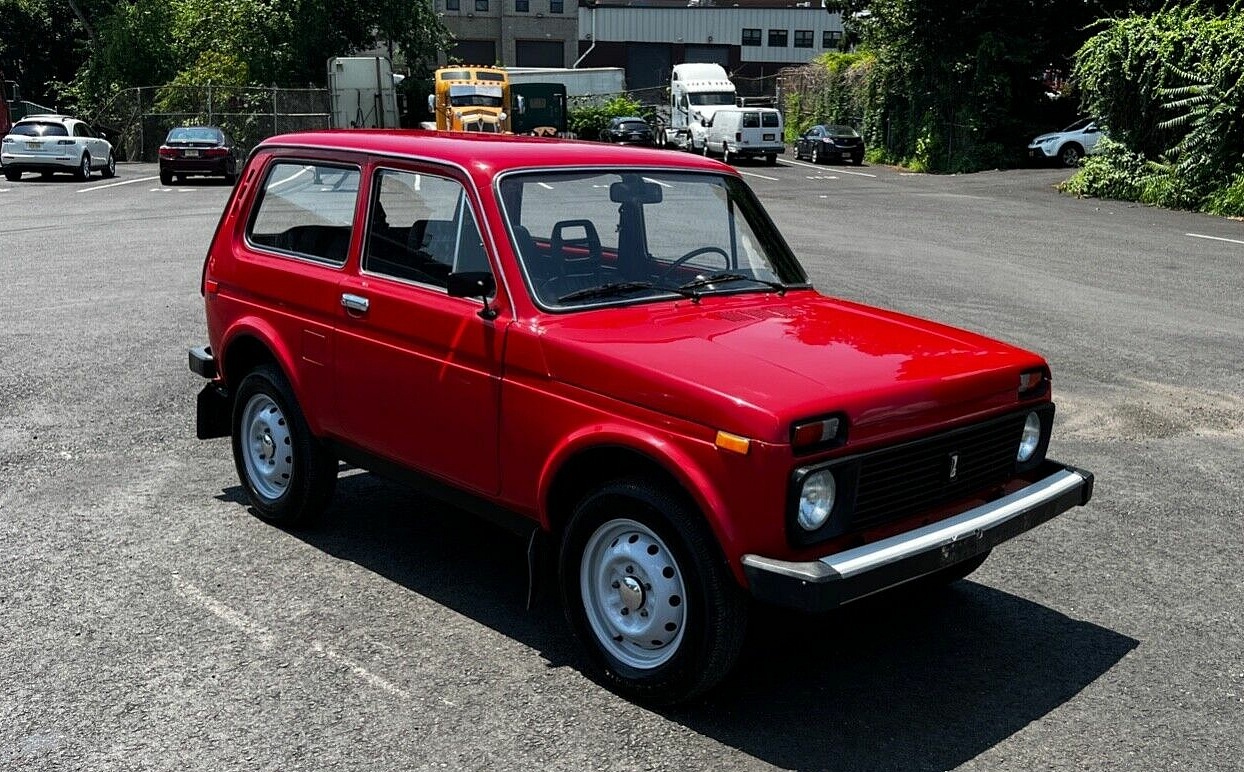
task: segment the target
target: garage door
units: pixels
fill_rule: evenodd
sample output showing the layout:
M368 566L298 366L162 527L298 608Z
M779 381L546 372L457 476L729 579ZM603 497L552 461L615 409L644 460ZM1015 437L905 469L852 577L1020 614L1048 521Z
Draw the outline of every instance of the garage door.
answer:
M522 67L552 67L561 68L566 66L564 55L564 44L560 41L534 40L517 40L516 44L516 65Z

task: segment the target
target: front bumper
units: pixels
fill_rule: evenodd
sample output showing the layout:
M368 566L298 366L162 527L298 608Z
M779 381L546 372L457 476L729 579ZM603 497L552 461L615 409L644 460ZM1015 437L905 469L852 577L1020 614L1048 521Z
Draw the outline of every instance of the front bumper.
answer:
M1011 494L942 521L866 545L804 562L791 562L751 554L743 555L743 565L752 594L763 601L807 611L825 611L926 575L974 557L1077 506L1085 505L1091 498L1094 479L1092 473L1047 460L1041 479Z
M1045 145L1038 145L1036 146L1029 146L1028 151L1030 159L1039 160L1051 160L1055 158L1055 145L1048 146L1049 152L1048 154Z

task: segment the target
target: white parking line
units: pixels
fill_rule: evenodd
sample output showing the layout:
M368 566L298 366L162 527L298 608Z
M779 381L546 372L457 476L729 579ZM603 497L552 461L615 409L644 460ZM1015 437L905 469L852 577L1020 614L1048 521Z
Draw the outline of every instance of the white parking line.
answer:
M763 175L761 174L743 171L739 170L739 174L747 176L755 177L773 181L780 181L780 178Z
M821 166L793 159L783 159L784 163L815 169L821 169ZM837 173L874 178L877 178L877 175L863 172L851 171L844 169L835 169L836 174Z
M76 192L80 193L89 192L125 185L158 179L158 176L151 176L111 183L80 189Z
M1244 245L1244 240L1239 240L1228 238L1192 233L1185 233L1185 236L1204 239L1231 243L1236 244Z
M836 176L828 175L806 175L806 178L810 180L834 180L839 178Z

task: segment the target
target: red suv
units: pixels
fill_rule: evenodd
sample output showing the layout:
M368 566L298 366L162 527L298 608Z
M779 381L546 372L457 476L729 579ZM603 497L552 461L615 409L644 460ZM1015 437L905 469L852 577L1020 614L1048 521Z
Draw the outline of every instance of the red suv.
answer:
M190 351L190 368L210 381L198 397L198 437L231 437L238 475L258 515L281 526L302 525L328 505L340 460L403 480L530 534L533 559L554 554L566 613L602 682L628 695L655 701L684 700L718 683L737 658L746 624L748 597L805 610L827 610L911 580L949 582L977 568L996 545L1090 499L1092 474L1045 459L1054 414L1048 366L1040 356L975 334L818 294L760 203L733 169L711 160L663 151L530 138L358 130L276 136L255 149L218 225L201 277L210 345Z

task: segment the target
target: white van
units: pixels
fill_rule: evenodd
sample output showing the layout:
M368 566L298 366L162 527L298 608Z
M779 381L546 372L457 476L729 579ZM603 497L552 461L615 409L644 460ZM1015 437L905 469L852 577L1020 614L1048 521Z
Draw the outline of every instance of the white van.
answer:
M716 111L705 123L706 129L704 154L720 153L726 162L736 157L764 157L767 163L774 164L778 155L784 153L783 124L782 114L776 108L723 108Z

